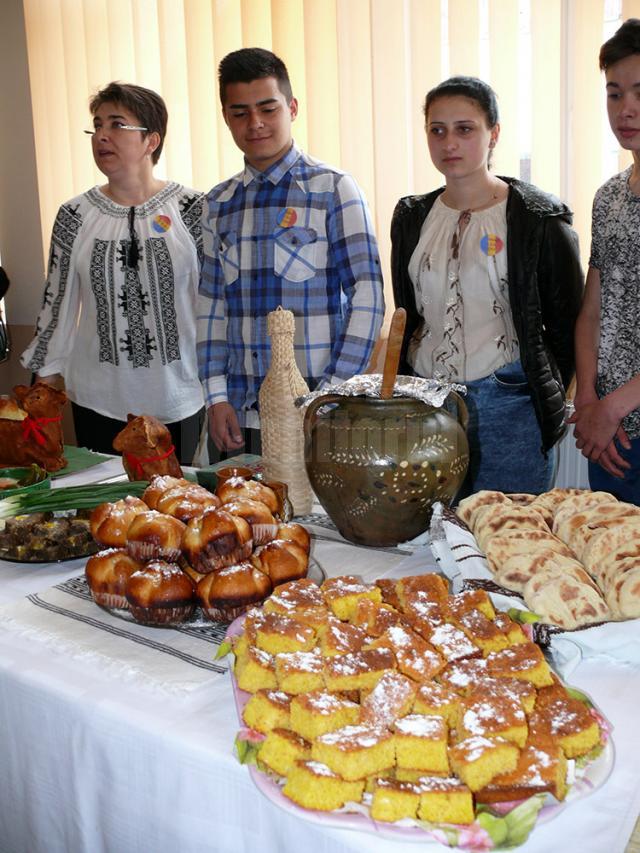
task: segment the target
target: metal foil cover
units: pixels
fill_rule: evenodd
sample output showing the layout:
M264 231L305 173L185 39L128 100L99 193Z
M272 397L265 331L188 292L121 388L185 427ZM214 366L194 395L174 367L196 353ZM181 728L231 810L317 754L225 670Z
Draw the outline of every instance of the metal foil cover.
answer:
M418 399L429 405L440 408L452 390L466 395L466 386L458 384L442 382L438 380L411 376L396 376L393 392L393 397L401 397ZM342 384L325 387L321 390L317 390L296 399L296 406L303 407L309 404L314 399L329 394L334 394L344 396L365 396L379 399L382 380L382 374L361 374L353 377Z

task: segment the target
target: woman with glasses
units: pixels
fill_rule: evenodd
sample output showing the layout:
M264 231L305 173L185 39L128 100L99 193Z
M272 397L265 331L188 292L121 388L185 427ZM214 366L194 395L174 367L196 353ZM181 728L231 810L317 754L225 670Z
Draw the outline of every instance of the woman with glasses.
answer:
M403 198L397 204L391 225L393 286L396 304L408 310L403 352L403 372L466 384L469 422L470 469L459 497L483 489L538 493L550 488L554 471L552 448L565 432L565 390L574 372L573 331L580 304L582 284L577 237L571 226L571 212L561 201L533 186L513 178L498 177L490 171L490 157L500 133L496 95L490 86L477 78L453 77L428 92L424 108L428 148L433 163L445 178L445 186L428 194Z
M203 400L196 364L195 311L201 252L200 218L204 194L154 177L154 167L160 157L167 128L167 109L161 96L141 86L113 82L90 99L93 128L88 131L93 157L106 182L61 205L52 232L46 287L34 339L21 358L24 365L48 383L62 377L72 406L78 445L102 452L113 452L112 440L126 422L128 413L153 415L169 426L179 459L190 462L196 447Z

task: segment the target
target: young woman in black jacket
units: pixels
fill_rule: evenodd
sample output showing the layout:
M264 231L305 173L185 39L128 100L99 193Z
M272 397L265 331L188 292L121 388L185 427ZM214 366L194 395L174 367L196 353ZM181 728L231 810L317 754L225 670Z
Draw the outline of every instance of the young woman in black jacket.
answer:
M458 498L481 489L538 493L550 488L554 473L554 454L549 452L565 432L565 390L574 374L573 331L581 300L583 280L571 211L556 198L520 180L495 176L489 170L490 153L498 141L500 128L495 92L477 78L453 77L429 91L424 106L428 147L433 163L446 178L446 186L427 195L404 197L396 206L391 226L393 287L396 305L408 310L400 371L465 384L468 388L470 469Z

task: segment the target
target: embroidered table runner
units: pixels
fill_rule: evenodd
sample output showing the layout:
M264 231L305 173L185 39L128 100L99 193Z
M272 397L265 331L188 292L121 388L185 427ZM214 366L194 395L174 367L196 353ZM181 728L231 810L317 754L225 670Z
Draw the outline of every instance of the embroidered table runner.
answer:
M215 660L215 655L226 633L226 624L200 621L175 628L159 628L144 626L111 614L96 605L91 596L84 576L72 578L57 585L0 608L0 628L18 633L42 642L67 655L92 662L106 673L142 686L177 694L189 692L225 672L228 666L227 659Z

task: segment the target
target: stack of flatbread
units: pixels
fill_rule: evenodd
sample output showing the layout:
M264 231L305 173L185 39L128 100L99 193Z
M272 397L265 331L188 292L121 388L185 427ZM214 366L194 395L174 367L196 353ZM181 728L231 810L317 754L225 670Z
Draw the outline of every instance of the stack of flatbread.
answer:
M640 508L620 501L608 493L576 489L554 489L539 496L521 494L509 495L494 491L481 491L460 502L456 512L472 531L480 548L485 554L496 583L521 594L529 608L541 616L544 621L570 629L609 619L640 618Z

